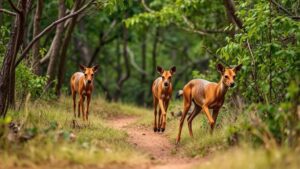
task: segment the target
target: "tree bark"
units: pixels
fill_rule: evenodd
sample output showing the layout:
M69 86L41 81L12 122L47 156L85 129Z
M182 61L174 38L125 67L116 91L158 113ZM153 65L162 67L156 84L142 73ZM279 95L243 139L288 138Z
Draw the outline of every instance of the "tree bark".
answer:
M241 19L237 16L235 6L233 0L224 0L224 5L227 11L227 15L228 13L232 19L239 28L242 29L243 27L243 23Z
M122 88L124 84L124 82L128 80L130 76L131 72L130 69L130 65L128 55L127 49L128 41L128 30L124 24L123 27L123 56L126 72L125 70L125 74L122 74L118 80L117 83L117 88L114 95L114 101L118 101L120 96L121 96Z
M26 6L27 0L19 0L18 5L18 9L10 0L9 2L12 8L16 11L17 15L14 22L11 34L11 37L7 46L7 50L4 58L0 73L0 116L5 118L7 110L9 104L10 105L14 108L15 82L15 68L14 66L17 54L19 50L23 40L24 32L23 27L24 29L25 22L26 10Z
M56 95L59 96L61 95L61 90L63 82L66 69L66 64L67 50L70 42L71 36L76 24L77 18L77 16L74 16L71 20L67 28L64 39L63 38L62 48L61 46L60 60L57 77ZM81 0L76 0L73 8L73 12L79 9L81 4Z
M51 84L55 78L56 73L57 71L57 67L56 67L59 55L61 44L61 40L63 35L64 27L64 22L61 23L56 26L56 32L49 51L47 52L51 52L49 54L49 63L47 69L48 82L47 83L47 88L51 87ZM66 8L65 7L65 0L59 0L59 4L58 19L60 19L64 17Z
M155 33L153 44L152 55L152 74L154 78L156 74L156 70L157 62L156 60L157 56L157 48L159 40L160 32L159 33L159 28L156 28Z
M18 32L16 44L14 51L14 55L12 58L13 60L11 64L12 64L10 68L9 90L8 95L8 102L10 107L14 109L15 107L15 67L12 65L15 63L18 52L20 49L24 39L25 29L26 20L27 10L27 5L28 1L26 0L22 0L24 1L19 1L18 6L19 9L21 9L20 12L19 16L16 16L19 18L18 27L17 25Z
M147 46L147 32L145 32L143 38L142 36L141 49L141 56L142 58L141 57L142 63L142 70L146 72L146 62ZM145 94L146 94L144 89L143 89L146 83L146 74L142 73L141 74L140 83L142 87L142 89L137 98L137 102L141 105L145 103Z
M40 32L41 31L41 27L40 25L43 8L44 2L44 0L38 0L34 18L33 29L33 37L37 36ZM41 58L39 53L40 45L40 40L36 41L32 48L33 62L32 66L33 68L33 72L38 75L40 75L40 61L39 63L40 58Z
M0 0L0 9L3 9L3 0ZM3 21L2 13L0 13L0 25L2 25L2 19ZM13 15L12 12L11 14Z

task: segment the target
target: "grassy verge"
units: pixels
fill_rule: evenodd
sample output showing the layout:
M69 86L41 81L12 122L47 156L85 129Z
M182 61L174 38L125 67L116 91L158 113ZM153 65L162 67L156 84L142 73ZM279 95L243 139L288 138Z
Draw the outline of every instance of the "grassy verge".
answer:
M182 152L189 157L201 157L208 156L208 160L203 160L204 162L195 167L195 169L212 169L216 168L233 169L237 169L244 168L248 169L253 168L259 169L270 168L280 169L281 168L289 168L294 169L299 168L300 164L298 159L299 155L299 150L293 150L289 148L279 147L271 149L267 149L262 146L254 147L250 140L239 140L239 144L232 143L233 141L232 135L236 130L244 127L244 122L249 116L245 112L239 111L234 108L227 105L224 105L217 120L217 126L212 136L209 132L210 128L209 127L206 116L202 114L198 115L194 120L193 124L194 138L191 138L189 135L186 121L185 120L180 144L178 149L183 151L178 151L174 150L174 153ZM182 101L173 101L168 112L166 133L170 140L175 144L175 140L177 136L180 117L172 117L170 112L179 112L182 108ZM141 125L147 126L152 128L153 120L153 112L142 118L142 120L138 122ZM236 144L233 147L232 144Z
M213 169L217 168L228 169L266 169L270 168L275 169L281 169L285 168L294 169L298 169L300 165L299 157L299 153L297 153L289 149L278 149L270 151L266 151L265 149L261 148L254 149L247 147L238 147L240 148L235 148L225 152L220 152L216 153L212 159L204 162L193 168L196 169Z
M226 149L228 145L227 142L228 134L228 128L231 123L235 118L232 114L227 112L226 108L219 114L217 121L217 126L213 135L210 134L210 129L208 124L207 119L202 113L195 118L193 122L193 129L194 137L193 139L189 136L187 124L186 120L185 120L182 132L180 146L179 144L180 149L184 149L185 155L192 157L199 156L204 156L217 150ZM172 142L175 144L175 140L177 136L180 117L171 116L171 112L175 112L173 113L176 114L182 109L182 101L172 101L167 113L167 122L166 133ZM142 119L137 124L145 126L152 128L153 120L153 112L145 114Z
M29 103L24 110L17 112L10 111L9 114L15 123L21 124L20 131L15 135L6 127L4 136L1 139L0 158L1 168L33 168L37 167L41 168L79 168L77 167L108 168L114 166L130 167L148 161L147 157L135 150L134 147L126 142L127 134L121 131L115 130L106 126L103 119L119 116L133 115L137 115L146 110L128 105L112 103L108 103L99 98L94 98L91 105L91 112L89 123L85 123L80 118L77 122L81 128L72 129L73 116L71 102L70 98L63 98L57 102L48 102L40 101L33 103ZM26 141L20 141L19 136L24 137L34 137Z

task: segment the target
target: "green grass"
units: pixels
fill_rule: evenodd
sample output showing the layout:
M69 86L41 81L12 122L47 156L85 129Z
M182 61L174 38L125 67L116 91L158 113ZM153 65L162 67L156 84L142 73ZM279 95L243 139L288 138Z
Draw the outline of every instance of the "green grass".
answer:
M254 149L249 147L241 146L242 147L235 148L228 151L222 151L217 153L210 159L203 162L193 169L213 169L217 168L228 169L272 169L298 169L300 165L299 157L299 153L297 153L290 149L275 149L271 151L267 151L262 148Z
M195 118L193 122L193 128L194 138L190 137L188 132L187 121L185 120L182 132L180 145L179 146L187 156L191 157L200 156L204 156L215 151L224 149L228 148L227 139L230 133L228 128L234 123L238 124L240 122L233 119L236 117L233 113L228 112L226 105L221 111L218 117L217 122L216 128L213 135L210 134L210 128L206 116L202 113ZM178 113L182 108L182 101L172 101L167 113L167 123L166 132L171 142L175 143L178 132L179 123L180 117L173 117L170 112ZM153 111L150 113L148 113L136 124L146 126L152 128L154 115L153 117ZM243 115L240 115L242 120Z
M20 133L32 133L36 136L32 139L23 143L19 143L9 142L5 135L1 139L0 159L1 167L8 168L20 168L27 167L32 168L36 167L51 168L51 166L65 168L77 166L107 167L113 165L132 166L148 161L147 157L135 150L135 148L126 142L127 134L124 132L107 127L103 119L119 116L137 115L147 110L124 104L108 103L100 98L94 98L91 104L91 114L88 123L77 119L80 128L72 129L72 124L73 116L71 102L70 98L62 98L59 102L40 101L28 104L26 109L19 112L9 111L8 115L12 117L13 121L21 123L22 127ZM73 133L76 137L74 140L72 136Z
M88 123L77 119L80 128L72 128L73 113L71 99L62 97L59 101L43 101L31 102L22 110L18 112L9 111L8 115L12 118L14 122L18 122L23 125L19 134L30 133L37 135L32 139L23 143L7 141L7 127L4 136L0 138L0 169L5 168L121 168L131 168L138 167L142 164L150 164L149 157L135 149L135 147L125 141L128 136L125 132L109 128L105 120L122 116L136 116L141 118L134 125L138 125L151 128L153 127L153 110L138 107L133 105L120 103L108 103L100 97L94 97L91 104L91 113ZM228 105L224 105L219 115L217 122L217 126L213 135L209 134L209 127L206 116L202 114L196 117L193 124L194 138L189 137L186 120L185 120L180 144L178 148L170 151L190 157L202 157L206 156L204 161L194 168L197 169L207 169L222 168L226 169L253 168L257 169L270 168L278 169L281 168L299 168L299 147L294 150L288 148L280 147L269 150L261 146L254 148L249 140L241 140L238 145L232 146L229 144L228 139L236 128L243 128L244 120L249 117L242 111L238 111ZM167 116L167 120L166 135L174 145L177 136L179 121L180 117L173 117L170 112L176 113L182 109L182 101L172 101ZM74 134L76 138L71 137Z

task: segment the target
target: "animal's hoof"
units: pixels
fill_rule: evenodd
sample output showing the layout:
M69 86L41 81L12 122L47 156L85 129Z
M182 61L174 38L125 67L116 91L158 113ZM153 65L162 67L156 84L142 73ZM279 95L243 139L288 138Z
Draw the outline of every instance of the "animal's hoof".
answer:
M163 132L165 131L165 128L161 128L160 131Z
M159 129L155 128L153 128L154 132L159 132Z

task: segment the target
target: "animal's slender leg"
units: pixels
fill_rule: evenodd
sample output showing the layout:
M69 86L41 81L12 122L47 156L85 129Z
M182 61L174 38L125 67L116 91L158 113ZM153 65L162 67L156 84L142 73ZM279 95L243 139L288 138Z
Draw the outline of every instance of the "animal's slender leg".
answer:
M161 127L162 123L162 113L160 108L159 106L158 119L158 131L160 131L160 130L162 126Z
M159 130L164 130L164 128L166 121L166 110L164 108L163 100L161 99L159 99L159 106L162 113L161 117L162 119L161 129Z
M87 106L86 110L87 108L86 113L86 120L88 120L89 112L89 107L91 98L91 94L88 94L87 97Z
M85 100L85 95L82 95L82 100L81 105L82 111L81 109L82 112L83 120L86 120L86 112L83 110L85 109L84 106L85 108L84 104Z
M161 132L164 132L166 127L166 113L163 115L163 119L165 119L164 123L162 123ZM167 111L169 104L169 100L166 100L164 103L165 112L167 112Z
M187 93L184 93L184 100L183 111L180 121L179 130L176 142L177 145L180 141L181 133L184 121L186 117L188 111L189 111L191 104L190 92L188 90Z
M73 104L73 110L74 116L76 119L76 93L72 88L72 92Z
M157 124L157 103L158 105L157 101L158 102L156 98L153 96L153 100L154 112L154 125L153 129L155 133L158 129Z
M78 102L78 116L80 119L81 110L82 96L82 95L80 92L79 95L80 98Z
M205 105L203 105L202 108L206 115L210 124L210 125L214 125L215 122L211 115L207 106Z
M213 117L214 123L211 124L211 134L212 134L214 129L218 114L219 114L219 110L221 109L214 109L213 112Z
M188 119L188 123L189 133L191 137L193 137L192 124L193 119L200 113L201 109L198 105L195 104L195 107L192 114L190 115Z

